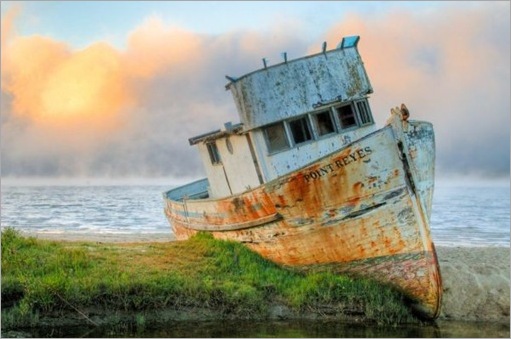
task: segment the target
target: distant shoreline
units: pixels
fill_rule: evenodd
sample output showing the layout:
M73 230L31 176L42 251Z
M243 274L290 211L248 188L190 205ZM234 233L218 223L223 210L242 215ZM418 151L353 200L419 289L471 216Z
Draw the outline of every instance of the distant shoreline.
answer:
M461 246L457 247L437 246L437 252L444 289L440 320L451 320L493 322L510 322L510 247L490 246L473 247ZM41 239L60 241L75 241L109 243L125 243L166 242L175 241L175 238L171 232L165 233L124 233L120 234L114 233L35 233L26 231L21 234Z

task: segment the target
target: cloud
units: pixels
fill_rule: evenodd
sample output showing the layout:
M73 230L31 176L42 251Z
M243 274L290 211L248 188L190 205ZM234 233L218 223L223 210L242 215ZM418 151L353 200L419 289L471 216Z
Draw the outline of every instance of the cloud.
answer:
M197 152L188 143L188 138L215 129L228 120L238 120L230 94L225 91L225 74L232 72L248 72L244 60L255 58L250 54L256 50L252 43L262 45L267 39L257 34L230 33L220 36L207 36L195 34L175 26L167 25L155 16L148 19L128 34L126 50L118 50L105 43L95 43L82 50L72 50L67 44L42 36L12 36L4 43L5 57L2 61L2 139L2 175L7 176L168 176L194 177L203 173ZM288 38L288 34L282 34L287 38L275 39L262 50L267 51ZM227 58L226 50L237 59ZM259 54L255 59L260 62Z
M83 167L96 151L105 145L109 134L117 130L122 109L126 109L133 101L120 64L120 54L105 44L94 44L82 51L71 51L67 45L41 36L30 37L16 37L6 43L2 63L2 95L9 97L10 107L2 110L2 172L7 174L40 175L70 174L83 171Z
M509 175L510 151L509 145L510 79L510 32L509 3L503 2L477 6L451 6L436 11L418 12L396 9L382 15L369 18L352 13L341 23L331 29L327 34L329 42L337 43L339 32L344 35L359 34L361 38L359 49L370 77L375 92L371 101L373 110L382 122L390 108L405 102L411 111L412 118L431 121L435 126L437 150L437 172L445 175L454 173L496 175Z
M19 4L15 4L6 13L2 18L1 23L1 44L3 47L5 42L6 43L9 38L14 34L14 29L13 25L16 18L19 14L21 10L21 6Z
M185 71L190 72L194 70L188 68L199 61L201 57L201 53L202 37L184 30L176 26L167 26L157 17L151 17L133 31L128 38L128 47L124 56L125 66L134 77L149 78L153 77L157 74L164 74L173 71Z
M280 53L286 51L289 59L320 51L322 37L313 46L299 33L305 31L306 22L292 21L292 28L281 24L261 32L233 31L218 35L197 34L167 23L157 17L150 17L126 35L126 49L119 50L104 42L94 43L81 50L74 50L65 43L41 36L17 36L12 32L12 20L20 17L7 13L1 24L11 28L2 40L2 176L70 176L153 177L158 176L195 177L203 174L197 151L188 145L188 138L220 127L226 121L239 121L230 93L225 91L225 75L240 76L262 66L261 57L269 58L270 64L280 62ZM359 48L375 91L371 99L373 111L379 124L386 120L390 108L405 102L412 112L412 118L433 121L437 137L437 173L481 172L486 175L509 175L509 19L502 5L493 3L487 6L446 8L422 12L395 9L377 16L365 17L356 13L348 14L325 33L329 48L335 47L343 35L361 35Z

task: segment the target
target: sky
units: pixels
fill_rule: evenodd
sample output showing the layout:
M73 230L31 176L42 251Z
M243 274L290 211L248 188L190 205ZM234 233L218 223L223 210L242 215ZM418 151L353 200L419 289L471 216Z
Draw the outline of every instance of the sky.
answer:
M22 179L102 178L108 180L143 178L169 178L184 181L205 176L197 149L188 144L188 138L220 128L227 121L240 122L232 97L225 89L225 75L237 77L263 67L261 58L266 58L270 64L282 62L281 52L287 52L289 60L319 52L324 41L333 49L344 36L360 35L358 47L374 90L369 101L376 123L381 126L389 116L390 108L405 103L414 119L431 121L434 125L436 138L436 178L510 178L510 1L504 1L420 1L375 2L363 1L204 1L1 1L1 180Z

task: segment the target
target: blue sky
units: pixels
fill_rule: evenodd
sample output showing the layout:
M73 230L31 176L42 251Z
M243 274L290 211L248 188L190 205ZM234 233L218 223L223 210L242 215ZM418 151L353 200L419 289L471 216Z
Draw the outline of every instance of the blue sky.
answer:
M220 128L227 121L239 121L231 95L224 90L225 75L239 76L261 67L261 58L268 58L270 63L281 60L281 53L286 51L291 59L318 52L324 40L333 49L343 36L360 35L359 49L375 91L370 100L372 112L379 126L385 121L391 107L406 103L414 118L433 122L437 134L437 177L470 176L492 178L509 178L510 148L510 1L418 1L273 1L153 1L2 1L2 80L1 129L2 177L197 177L204 174L197 152L188 145L189 137Z
M17 22L16 26L21 35L39 34L65 41L75 48L83 48L97 40L106 40L120 48L125 47L126 34L148 17L159 16L166 22L181 26L196 33L217 34L230 31L249 30L262 30L281 20L298 20L303 23L307 23L307 30L302 31L312 38L322 33L337 21L342 20L344 14L349 11L356 11L365 15L380 15L387 10L394 8L408 8L422 11L432 7L439 8L446 6L446 2L413 1L409 2L405 1L2 1L2 15L14 5L22 5L24 21Z

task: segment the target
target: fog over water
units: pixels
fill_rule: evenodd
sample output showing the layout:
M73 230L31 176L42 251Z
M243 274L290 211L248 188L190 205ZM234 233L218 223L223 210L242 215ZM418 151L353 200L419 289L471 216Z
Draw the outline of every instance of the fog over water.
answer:
M103 41L94 42L82 49L74 49L64 41L42 35L20 35L15 29L17 22L24 19L22 9L2 16L1 169L2 177L103 177L108 178L153 177L171 177L183 179L204 175L197 150L189 145L188 138L220 128L226 121L239 122L231 95L225 88L225 75L237 77L262 67L261 57L267 58L270 65L282 62L281 52L286 51L289 60L320 52L323 41L327 42L328 49L335 48L343 36L357 35L361 37L358 47L374 89L369 101L376 122L380 127L388 117L390 108L405 102L411 113L411 119L429 120L435 127L437 151L437 172L438 176L473 175L490 178L509 177L510 155L510 23L508 2L481 2L468 6L462 2L420 11L396 7L371 17L353 9L317 36L308 35L304 23L277 25L256 31L238 30L212 34L196 33L156 16L146 19L125 34L125 50Z

